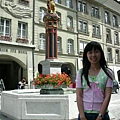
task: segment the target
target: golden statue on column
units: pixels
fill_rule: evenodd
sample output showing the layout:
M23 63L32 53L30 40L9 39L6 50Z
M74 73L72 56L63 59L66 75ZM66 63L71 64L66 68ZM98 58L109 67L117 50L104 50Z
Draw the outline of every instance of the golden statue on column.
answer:
M47 5L48 13L55 13L56 12L56 8L54 0L47 0Z

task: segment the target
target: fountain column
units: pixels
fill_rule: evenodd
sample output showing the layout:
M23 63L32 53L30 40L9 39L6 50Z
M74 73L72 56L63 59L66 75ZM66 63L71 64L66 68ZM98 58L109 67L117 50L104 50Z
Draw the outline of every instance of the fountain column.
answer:
M47 5L48 10L46 14L43 19L45 24L46 38L46 47L45 56L45 60L40 62L40 63L42 66L42 74L50 74L55 73L53 74L57 73L61 73L61 68L62 62L58 61L58 51L57 47L58 33L57 34L58 28L58 22L60 17L57 15L56 10L55 4L53 0L52 3L48 3L50 2L52 2L48 0Z

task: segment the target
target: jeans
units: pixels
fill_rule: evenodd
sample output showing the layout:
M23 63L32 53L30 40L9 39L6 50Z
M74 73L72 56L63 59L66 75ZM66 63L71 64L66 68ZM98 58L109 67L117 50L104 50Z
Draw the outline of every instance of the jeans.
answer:
M98 116L98 114L96 113L85 113L85 116L87 120L96 120ZM109 113L105 113L104 118L101 120L110 120L110 118L108 114ZM80 118L80 115L78 115L78 120L82 120Z

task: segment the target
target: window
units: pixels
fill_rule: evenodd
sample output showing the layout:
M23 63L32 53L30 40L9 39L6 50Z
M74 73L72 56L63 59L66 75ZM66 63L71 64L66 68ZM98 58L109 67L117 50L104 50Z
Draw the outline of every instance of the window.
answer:
M99 18L99 12L98 7L96 7L92 6L92 11L91 15L94 17Z
M118 34L119 33L115 31L114 34L114 43L115 45L119 45Z
M82 10L85 14L87 12L86 3L83 3L82 9L83 8Z
M93 25L93 35L92 33L93 37L95 37L93 36L100 37L100 26L98 25Z
M72 18L71 17L67 17L67 27L72 27Z
M107 50L107 60L108 62L112 62L112 50L113 49L109 48Z
M117 24L117 18L114 14L113 17L113 26L115 27L119 26Z
M54 0L56 2L54 3L58 3L61 4L61 0Z
M43 18L46 13L46 12L45 8L40 8L40 19L39 17L40 22L43 22Z
M87 6L85 2L79 1L78 2L78 11L85 13L87 13Z
M81 11L82 13L82 2L80 1L78 1L78 11Z
M69 16L67 18L67 30L72 30L73 31L74 30L73 25L73 18Z
M15 0L5 0L8 1L11 3L9 4L13 4L13 1Z
M83 24L85 24L87 23L83 21L79 21L79 24L80 32L83 32Z
M40 39L39 37L40 42L39 49L41 50L45 50L45 34L44 33L40 33Z
M18 22L18 31L17 36L21 38L28 38L28 34L27 36L28 31L27 27L27 23L24 23Z
M10 35L11 33L11 21L8 19L1 18L0 21L0 35L7 36L5 35Z
M80 41L80 46L79 44L80 48L80 54L82 52L83 54L84 49L87 44L87 42Z
M119 50L116 50L115 59L115 60L118 64L119 60Z
M58 36L58 42L57 40L58 48L58 52L62 52L62 38Z
M105 12L105 23L110 24L110 16L108 12L106 10Z
M58 26L61 27L62 27L61 20L61 13L60 12L56 12L60 18L59 18L58 22Z
M87 24L85 23L83 23L83 32L86 33L87 31Z
M66 6L70 8L72 8L72 0L66 0Z
M24 5L29 4L30 1L28 0L19 0L19 3L26 4Z
M79 23L79 31L84 33L88 33L88 25L86 21L84 21L80 20Z
M111 33L110 29L106 29L106 42L108 43L112 43L111 37Z
M73 50L74 52L73 44L73 40L72 39L68 39L67 48L67 53L74 53Z

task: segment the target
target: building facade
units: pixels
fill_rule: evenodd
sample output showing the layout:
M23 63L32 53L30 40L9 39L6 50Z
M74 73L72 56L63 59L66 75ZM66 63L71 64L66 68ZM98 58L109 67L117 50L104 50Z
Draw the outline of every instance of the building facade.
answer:
M6 90L17 89L18 81L22 79L22 77L26 77L26 79L33 79L33 55L34 45L32 45L32 18L31 14L33 10L32 5L29 1L25 0L1 0L0 3L0 79L3 79L5 87ZM30 81L28 81L28 84L30 84Z
M120 8L120 4L112 0L73 0L58 0L54 0L56 4L56 12L60 17L58 31L58 60L63 62L61 68L61 72L65 72L70 75L73 81L75 81L76 71L82 67L82 60L83 50L86 44L91 41L95 41L99 42L104 50L105 56L108 64L110 68L114 70L116 79L120 78L120 46L119 48L120 40L120 12L119 14ZM46 13L47 9L47 0L5 0L1 0L0 11L0 79L4 79L3 80L5 84L6 90L13 89L17 89L17 84L19 80L23 77L27 78L28 83L28 87L31 88L32 81L38 72L41 73L42 71L42 67L40 63L41 61L45 60L45 43L46 39L44 23L43 18Z
M110 0L96 0L88 1L90 0L84 1L78 0L78 10L77 8L78 14L78 38L79 46L78 50L80 50L80 54L82 54L84 48L87 43L88 42L93 40L99 42L101 45L104 51L107 62L109 67L113 70L115 74L115 78L120 80L120 49L119 45L120 39L120 13L118 12L120 8L119 9L120 4L114 1Z

